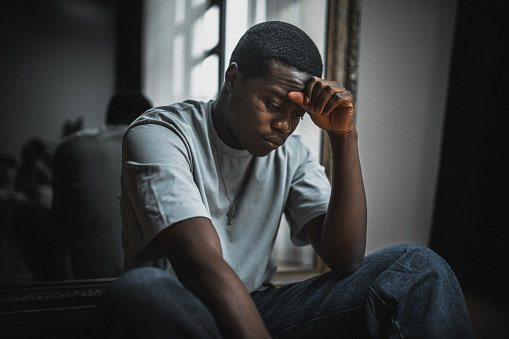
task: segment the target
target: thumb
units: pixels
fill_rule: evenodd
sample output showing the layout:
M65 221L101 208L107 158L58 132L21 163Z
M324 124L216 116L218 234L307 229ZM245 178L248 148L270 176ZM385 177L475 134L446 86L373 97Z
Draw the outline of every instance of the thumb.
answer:
M304 93L295 91L288 93L288 98L301 106L306 104L305 102Z

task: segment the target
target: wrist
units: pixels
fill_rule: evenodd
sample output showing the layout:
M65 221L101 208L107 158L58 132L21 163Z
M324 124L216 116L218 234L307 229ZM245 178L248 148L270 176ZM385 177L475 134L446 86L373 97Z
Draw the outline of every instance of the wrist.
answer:
M335 131L331 130L327 131L328 136L331 141L332 142L336 140L339 141L354 140L358 139L358 134L354 126L349 130L345 131L338 132L340 131Z

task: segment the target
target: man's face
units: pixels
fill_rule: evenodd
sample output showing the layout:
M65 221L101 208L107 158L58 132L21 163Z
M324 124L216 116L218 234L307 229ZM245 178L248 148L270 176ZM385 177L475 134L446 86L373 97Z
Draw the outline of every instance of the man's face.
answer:
M232 138L230 142L231 146L242 149L246 149L255 156L264 156L284 143L289 136L294 132L305 112L303 108L288 98L288 93L295 91L303 91L307 82L311 77L310 75L279 63L274 63L270 68L268 74L262 77L248 78L244 77L242 73L238 73L233 86L229 87L230 95L229 101L231 110L228 123Z

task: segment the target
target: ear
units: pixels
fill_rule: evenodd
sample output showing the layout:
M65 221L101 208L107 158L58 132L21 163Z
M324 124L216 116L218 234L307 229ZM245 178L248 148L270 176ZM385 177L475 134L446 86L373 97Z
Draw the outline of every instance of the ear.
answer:
M225 85L228 92L231 92L234 87L239 76L239 70L238 65L234 62L233 61L228 67L225 74Z

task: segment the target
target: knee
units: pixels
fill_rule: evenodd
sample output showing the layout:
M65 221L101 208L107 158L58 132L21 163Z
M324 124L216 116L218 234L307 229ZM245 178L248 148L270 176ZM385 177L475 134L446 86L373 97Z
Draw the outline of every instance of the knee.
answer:
M130 270L124 273L115 283L132 285L139 286L143 286L147 284L151 285L154 283L165 281L172 282L178 282L177 278L171 274L166 271L159 268L151 267L138 267Z
M444 265L448 266L444 259L435 252L429 248L424 246L412 244L408 244L404 245L401 245L405 250L407 252L412 256L416 256L416 257L421 259L423 262L433 264L431 265L436 265L440 266Z
M388 248L389 251L393 251L406 259L400 262L409 271L430 272L430 273L448 276L454 275L453 271L444 259L431 249L424 246L412 244L403 244L399 245L395 245Z
M412 296L412 298L418 296L429 299L430 295L439 296L441 291L447 291L444 295L461 295L461 290L455 274L445 260L432 250L426 247L417 245L406 245L395 245L382 250L386 254L381 257L381 261L387 265L385 270L378 276L373 286L380 295L384 295L387 300L397 299L401 299L401 296Z
M108 288L107 295L110 300L123 301L131 300L132 301L142 297L144 300L157 299L161 290L166 291L170 291L182 288L180 283L176 277L165 271L154 267L143 267L139 268L133 269L125 273L119 278Z

